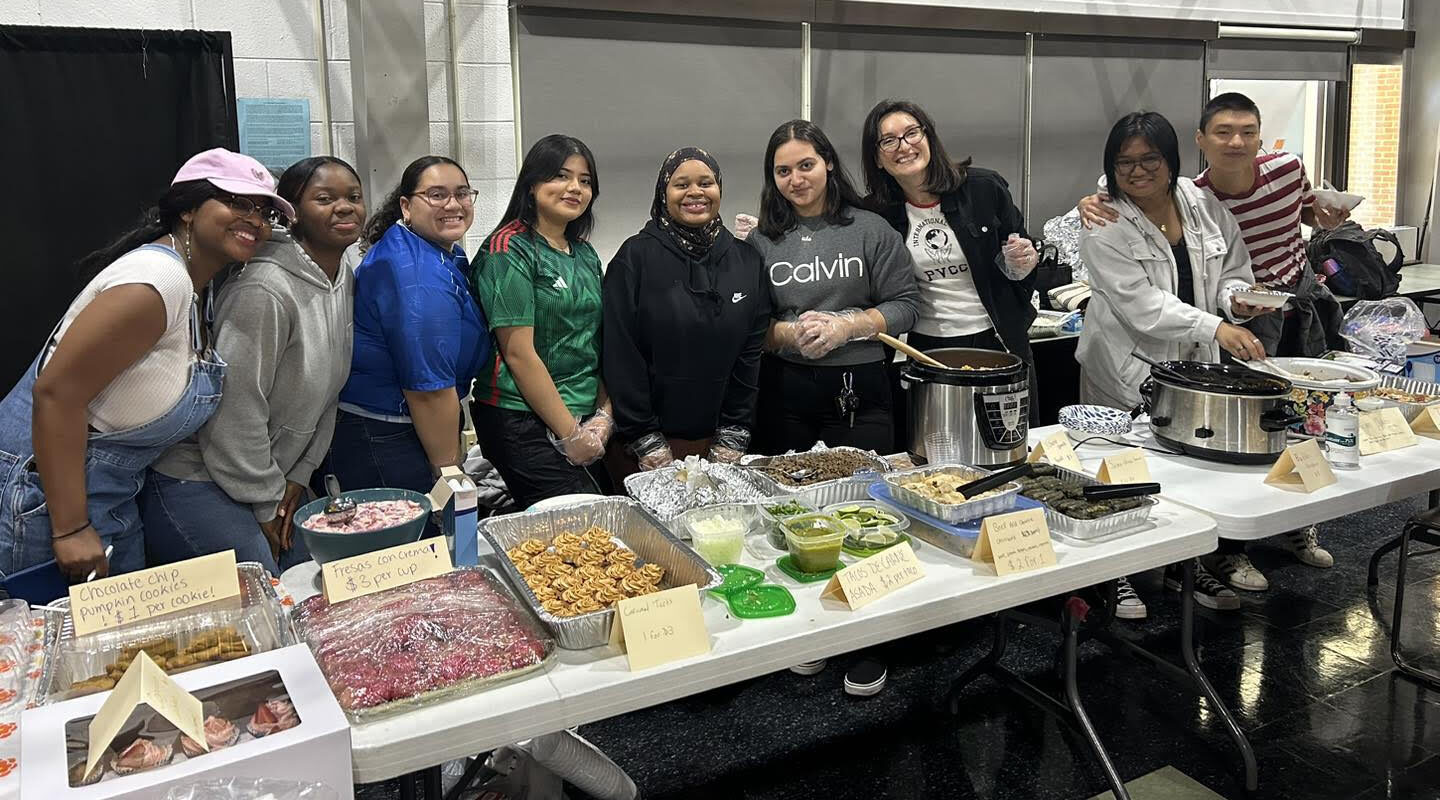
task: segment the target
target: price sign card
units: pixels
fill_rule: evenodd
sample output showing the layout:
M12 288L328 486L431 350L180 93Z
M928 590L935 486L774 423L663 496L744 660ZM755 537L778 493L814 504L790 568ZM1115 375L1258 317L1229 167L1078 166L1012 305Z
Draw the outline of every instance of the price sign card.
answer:
M86 775L90 774L138 705L144 704L208 751L209 746L204 733L202 703L180 687L142 650L136 656L90 723L88 730L89 742Z
M1308 493L1335 483L1336 478L1317 441L1312 439L1287 447L1265 478L1264 483L1283 488Z
M623 600L617 602L610 642L625 649L631 671L638 671L674 661L710 652L710 639L701 610L698 588L692 584Z
M453 570L449 549L444 537L438 536L411 543L383 549L361 555L329 562L322 566L324 593L328 602L335 603L445 574Z
M1051 566L1057 562L1043 508L1032 508L1026 510L988 517L982 523L976 548L971 559L982 562L993 562L999 576Z
M852 610L856 610L924 577L924 569L915 556L909 542L902 542L842 569L832 576L822 591L821 597L836 599L845 604Z
M1440 407L1432 406L1426 406L1415 419L1410 422L1410 428L1416 434L1433 439L1440 439Z
M1363 412L1359 414L1359 451L1362 456L1413 446L1419 442L1400 409L1391 407L1372 412Z
M1054 433L1041 440L1032 451L1026 461L1033 463L1043 460L1055 466L1082 472L1081 464L1074 450L1067 433L1063 430Z
M230 598L236 598L241 594L233 550L71 586L69 590L71 613L76 634L83 635Z
M1096 476L1099 481L1109 484L1140 483L1152 482L1144 451L1139 448L1130 448L1118 453L1105 457Z

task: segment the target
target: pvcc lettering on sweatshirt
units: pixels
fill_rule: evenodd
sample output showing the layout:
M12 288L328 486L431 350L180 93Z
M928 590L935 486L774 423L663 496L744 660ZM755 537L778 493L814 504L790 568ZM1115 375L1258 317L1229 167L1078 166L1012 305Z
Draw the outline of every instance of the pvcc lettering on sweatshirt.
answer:
M842 252L831 262L827 263L817 255L814 260L796 264L786 261L775 262L769 267L770 280L774 286L783 286L793 282L802 284L839 278L864 277L865 263L861 257L845 257Z

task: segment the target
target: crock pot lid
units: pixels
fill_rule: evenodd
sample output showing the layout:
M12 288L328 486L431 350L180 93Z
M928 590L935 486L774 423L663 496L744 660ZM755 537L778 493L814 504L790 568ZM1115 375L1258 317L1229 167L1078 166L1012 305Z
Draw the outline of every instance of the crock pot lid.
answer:
M1155 380L1174 386L1208 392L1246 396L1266 396L1290 392L1291 384L1288 380L1258 372L1243 366L1192 361L1164 361L1164 370L1152 368L1152 376Z

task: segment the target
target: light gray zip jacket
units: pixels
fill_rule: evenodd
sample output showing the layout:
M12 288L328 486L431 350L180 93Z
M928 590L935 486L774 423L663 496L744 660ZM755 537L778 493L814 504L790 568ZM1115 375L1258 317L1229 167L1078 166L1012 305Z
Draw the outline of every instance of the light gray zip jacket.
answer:
M1114 202L1120 221L1081 232L1080 255L1089 270L1093 295L1087 309L1076 356L1082 367L1081 401L1129 410L1139 403L1139 388L1150 368L1131 354L1137 351L1155 360L1219 361L1220 350L1214 336L1223 318L1238 323L1231 310L1232 295L1254 284L1250 259L1236 220L1211 193L1197 187L1191 179L1180 177L1174 192L1181 217L1194 280L1195 306L1184 303L1176 294L1178 272L1168 240L1135 204L1123 198Z
M213 328L215 348L228 365L220 407L197 435L170 448L154 466L157 471L180 480L204 480L216 482L234 501L250 505L258 522L272 521L288 480L305 485L330 447L339 393L349 374L353 334L353 272L342 265L333 284L286 233L276 230L254 258L222 285L217 296Z

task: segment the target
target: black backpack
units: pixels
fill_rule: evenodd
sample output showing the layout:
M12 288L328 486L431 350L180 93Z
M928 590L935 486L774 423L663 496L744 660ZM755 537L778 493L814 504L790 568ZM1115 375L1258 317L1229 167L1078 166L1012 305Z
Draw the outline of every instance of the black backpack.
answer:
M1376 300L1397 294L1401 279L1400 270L1404 260L1404 253L1397 238L1392 232L1382 229L1366 230L1353 221L1347 221L1333 230L1315 229L1307 248L1307 256L1314 271L1323 276L1327 286L1336 294L1367 300ZM1388 263L1374 245L1375 238L1388 242L1396 249L1396 254Z

